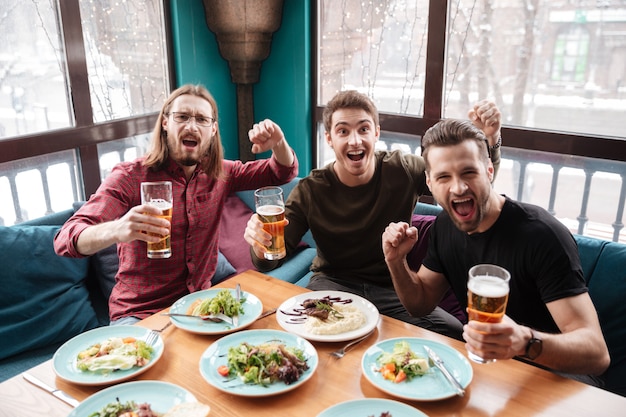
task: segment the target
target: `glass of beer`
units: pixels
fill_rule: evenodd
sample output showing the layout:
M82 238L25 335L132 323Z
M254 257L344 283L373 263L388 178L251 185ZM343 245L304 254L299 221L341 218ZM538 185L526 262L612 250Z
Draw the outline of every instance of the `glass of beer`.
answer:
M141 199L143 204L154 206L162 210L162 214L155 217L167 219L171 225L173 207L172 188L172 183L169 181L163 181L159 182L141 182ZM156 259L161 258L167 258L171 257L171 235L163 236L154 233L150 233L150 235L162 237L160 241L156 243L147 242L147 254L148 258Z
M284 258L286 253L284 238L285 208L284 209L283 190L279 187L273 186L269 186L255 190L255 200L256 212L263 225L264 230L270 234L272 242L270 246L266 247L266 251L264 257L269 260L274 260Z
M468 319L489 323L499 323L504 315L508 301L510 274L507 270L499 266L490 264L478 264L469 269L468 292ZM468 351L469 358L475 362L480 363L485 363L494 362L494 359L486 360Z

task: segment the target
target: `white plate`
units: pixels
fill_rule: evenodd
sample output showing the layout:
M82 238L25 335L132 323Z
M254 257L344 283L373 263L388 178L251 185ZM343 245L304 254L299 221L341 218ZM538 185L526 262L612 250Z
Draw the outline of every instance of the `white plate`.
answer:
M202 377L211 385L220 390L229 394L251 397L261 397L279 394L295 389L311 378L318 367L318 355L312 344L306 340L289 333L277 330L264 329L262 330L248 330L224 336L209 346L201 357L199 366ZM227 365L227 359L226 355L230 347L237 347L244 341L254 346L274 340L281 340L286 347L295 347L303 350L309 369L305 371L297 381L288 385L279 381L266 387L252 384L244 384L239 378L228 380L217 372L217 368L222 365Z
M150 404L152 411L159 413L164 413L176 405L185 402L198 402L192 393L174 384L158 381L134 381L113 386L102 390L92 395L79 404L67 417L83 417L88 416L95 412L98 412L109 403L115 402L118 397L121 403L129 401L133 401L138 404L145 403Z
M258 297L248 292L242 291L240 296L246 300L243 304L244 313L239 316L239 323L237 327L224 322L215 322L208 320L202 320L193 318L177 317L170 317L170 319L175 326L179 328L193 333L202 334L224 334L243 329L249 326L261 315L263 308L262 303ZM224 289L212 288L214 289L203 290L188 294L175 302L170 309L171 313L187 314L190 307L197 299L204 299L213 298ZM235 289L230 289L234 298L235 294Z
M383 352L391 352L397 342L402 341L408 342L411 350L424 358L429 358L423 346L428 346L439 355L450 372L460 383L466 389L473 377L473 369L465 356L455 349L446 345L427 339L406 337L383 340L372 346L363 354L361 366L364 376L377 388L391 395L408 400L435 401L455 396L456 392L437 367L432 366L425 375L398 383L384 379L380 372L376 371L380 366L377 361Z
M379 321L380 314L376 307L369 301L357 295L345 292L325 290L326 291L315 291L303 293L288 299L280 305L276 313L276 318L280 326L287 331L298 335L309 340L327 342L338 342L351 340L367 334L375 328ZM307 299L316 298L323 298L327 296L334 297L338 297L344 300L351 299L353 305L360 309L366 315L366 323L358 329L333 335L325 335L313 334L307 331L303 322L297 323L289 322L295 317L286 313L290 313L297 309L302 308L301 303Z
M363 398L365 399L352 400L343 402L326 409L321 413L316 416L319 417L378 417L384 412L388 412L394 417L427 417L427 415L415 408L401 402L393 400L377 398Z
M145 340L151 330L140 326L128 325L120 325L96 328L78 335L63 344L55 353L53 357L53 367L55 372L60 378L70 382L82 385L104 385L116 383L130 379L148 370L161 358L164 348L163 340L160 335L153 346L154 350L151 360L143 367L134 367L128 370L121 370L105 373L79 370L76 365L76 360L78 353L97 343L113 337L132 337Z

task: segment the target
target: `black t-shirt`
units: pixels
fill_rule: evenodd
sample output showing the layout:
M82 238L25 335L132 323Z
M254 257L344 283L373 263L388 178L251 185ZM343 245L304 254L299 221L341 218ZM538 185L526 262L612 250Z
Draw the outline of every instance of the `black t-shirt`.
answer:
M511 273L510 292L506 314L518 323L540 330L554 333L559 331L546 306L549 302L587 292L575 240L566 227L545 210L536 206L511 200L507 198L499 218L489 230L483 233L467 234L456 228L447 213L441 212L431 230L428 253L423 263L427 268L445 275L463 308L467 308L467 282L469 269L476 264L489 263L504 267Z

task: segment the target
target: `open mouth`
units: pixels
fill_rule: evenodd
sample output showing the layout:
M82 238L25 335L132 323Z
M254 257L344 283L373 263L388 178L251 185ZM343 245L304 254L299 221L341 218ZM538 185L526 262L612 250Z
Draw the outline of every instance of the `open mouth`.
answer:
M350 160L355 161L361 161L365 156L365 151L361 150L359 151L349 151L347 155Z
M462 218L466 218L472 215L474 211L475 203L472 198L466 198L462 199L451 200L451 206L454 211L458 216Z
M183 145L186 147L190 148L194 148L198 145L198 141L194 139L190 138L184 138L182 141Z

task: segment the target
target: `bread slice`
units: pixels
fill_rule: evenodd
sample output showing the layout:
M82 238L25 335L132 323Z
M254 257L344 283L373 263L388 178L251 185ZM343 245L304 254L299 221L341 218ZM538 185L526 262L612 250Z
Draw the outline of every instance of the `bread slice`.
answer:
M205 417L209 416L210 412L210 406L208 405L197 402L184 402L186 403L181 403L171 408L168 412L163 415L163 417Z

